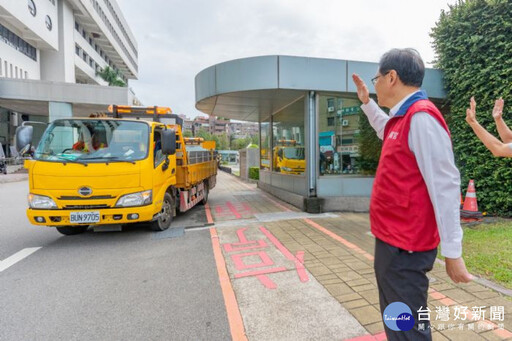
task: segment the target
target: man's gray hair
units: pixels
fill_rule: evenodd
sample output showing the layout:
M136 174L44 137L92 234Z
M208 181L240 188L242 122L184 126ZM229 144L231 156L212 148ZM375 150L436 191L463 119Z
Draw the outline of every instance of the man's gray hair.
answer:
M396 71L401 82L405 85L410 86L421 87L425 72L425 67L422 59L418 51L412 48L398 49L395 48L385 53L381 58L379 64L379 72L382 76L392 70Z

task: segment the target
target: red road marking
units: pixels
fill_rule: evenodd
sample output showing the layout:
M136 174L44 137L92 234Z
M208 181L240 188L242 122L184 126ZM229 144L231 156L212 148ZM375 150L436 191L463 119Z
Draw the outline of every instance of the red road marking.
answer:
M296 254L296 258L295 265L301 282L307 282L309 279L306 271L304 265L304 251L298 251Z
M241 214L237 211L234 205L229 201L225 203L227 204L226 205L235 216L238 219L242 218Z
M298 275L301 282L307 282L309 279L303 263L304 263L304 251L298 251L296 256L293 255L274 235L264 227L261 225L260 229L265 235L281 252L287 259L293 261L295 264Z
M286 267L279 267L277 268L269 269L254 271L250 271L237 274L235 274L235 278L240 278L252 276L256 276L263 275L271 273L275 273L280 272L287 271Z
M264 275L259 275L257 276L256 276L261 283L268 289L276 289L277 287L277 286L268 276Z
M208 223L211 224L214 222L212 216L210 208L208 203L206 203L205 206L205 208L207 220Z
M247 341L247 337L246 337L242 318L239 309L235 294L227 271L225 261L221 250L216 228L211 228L210 231L212 242L213 251L218 272L219 279L224 299L232 340L239 341Z
M240 251L245 250L259 248L263 248L268 246L264 240L250 241L245 237L244 233L247 228L241 228L237 230L237 234L239 241L238 243L228 243L222 244L226 252Z
M257 252L253 252L240 254L230 255L233 261L237 270L243 270L253 268L261 267L270 266L274 265L274 263L267 254L263 251L259 251ZM254 256L257 255L261 260L261 262L256 264L245 264L242 258L247 257Z

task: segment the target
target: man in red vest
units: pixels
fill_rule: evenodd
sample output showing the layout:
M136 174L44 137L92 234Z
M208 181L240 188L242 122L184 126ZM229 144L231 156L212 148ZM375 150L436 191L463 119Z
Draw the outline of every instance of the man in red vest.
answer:
M455 283L471 281L471 275L467 272L462 256L462 233L459 208L460 175L455 165L449 130L441 113L421 89L425 70L423 61L415 49L392 49L381 57L377 74L372 80L378 99L378 104L370 98L367 86L358 75L354 74L353 78L363 110L377 134L384 141L370 201L370 216L371 230L376 239L374 267L379 291L380 306L388 340L431 340L430 321L418 320L418 310L426 311L429 280L426 273L432 269L437 253L437 245L441 242L441 254L445 257L446 271ZM395 328L399 323L388 324L389 312L386 307L397 307L394 302L406 303L414 320L409 328ZM382 111L379 106L390 108L389 115Z

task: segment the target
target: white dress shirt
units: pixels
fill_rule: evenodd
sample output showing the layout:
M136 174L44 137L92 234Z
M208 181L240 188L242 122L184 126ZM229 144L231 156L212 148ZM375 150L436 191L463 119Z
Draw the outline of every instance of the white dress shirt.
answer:
M435 118L424 112L419 112L412 117L408 140L410 150L415 155L418 166L426 184L433 207L441 241L441 255L450 258L459 258L462 254L462 238L463 234L460 224L460 174L455 165L451 141L446 131ZM389 119L394 116L404 102L415 93L412 93L404 98L391 109L389 116L379 108L376 102L372 99L367 103L360 106L368 118L371 125L377 133L378 137L382 140L385 126Z

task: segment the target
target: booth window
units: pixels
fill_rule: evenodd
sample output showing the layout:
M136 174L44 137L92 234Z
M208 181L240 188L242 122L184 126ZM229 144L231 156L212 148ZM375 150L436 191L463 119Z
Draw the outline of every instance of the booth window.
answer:
M271 158L271 126L270 117L266 120L260 122L260 170L270 170Z
M356 162L359 156L358 135L359 137L359 122L360 102L355 98L339 96L329 96L321 95L319 98L318 110L319 152L319 163L320 175L356 174L358 171Z
M272 124L272 168L274 172L278 172L284 174L300 175L304 174L306 165L305 152L304 118L305 114L304 97L295 102L273 115Z

